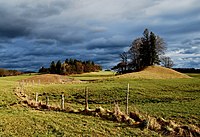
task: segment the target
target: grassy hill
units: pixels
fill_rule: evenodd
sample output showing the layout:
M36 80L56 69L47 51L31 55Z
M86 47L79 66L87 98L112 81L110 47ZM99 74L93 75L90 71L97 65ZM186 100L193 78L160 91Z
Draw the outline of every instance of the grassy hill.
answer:
M195 78L183 79L138 79L131 77L119 77L113 78L113 74L107 72L105 73L102 72L98 73L94 73L71 76L73 78L86 80L97 79L96 81L79 83L59 84L46 84L34 85L30 84L25 86L25 91L31 98L35 99L35 93L39 92L39 100L44 102L45 98L44 94L48 93L50 101L50 105L59 105L60 103L59 99L61 94L64 93L66 98L65 106L68 106L76 108L84 108L84 88L89 87L89 107L93 108L97 106L102 106L111 109L114 101L119 103L121 109L124 111L127 85L129 82L130 86L130 92L129 107L130 111L137 109L139 111L143 113L147 113L152 116L158 117L162 117L166 119L173 119L178 123L189 124L193 124L200 127L200 121L199 117L200 113L199 106L200 108L200 80L196 73ZM14 93L14 88L19 85L20 80L29 78L34 76L24 75L26 76L5 77L0 79L0 118L0 136L160 136L152 130L142 130L124 125L123 123L118 123L96 117L74 114L61 112L45 111L38 111L23 105Z
M140 79L166 79L183 78L191 78L187 75L182 73L180 73L174 70L167 68L166 68L159 66L149 66L147 67L143 70L139 72L130 73L118 76L121 77L131 78Z

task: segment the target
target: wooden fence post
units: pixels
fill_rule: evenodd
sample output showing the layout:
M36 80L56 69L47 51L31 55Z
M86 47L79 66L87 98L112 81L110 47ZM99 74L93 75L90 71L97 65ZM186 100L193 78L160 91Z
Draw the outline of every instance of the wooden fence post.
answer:
M88 104L88 87L86 87L85 90L85 110L88 110L89 109Z
M36 97L35 95L36 99L36 105L38 102L38 93L36 91Z
M25 83L24 85L24 80L22 80L22 84L24 87Z
M62 94L61 97L61 109L64 110L64 94Z
M126 103L126 113L128 116L128 104L129 92L129 82L127 88Z

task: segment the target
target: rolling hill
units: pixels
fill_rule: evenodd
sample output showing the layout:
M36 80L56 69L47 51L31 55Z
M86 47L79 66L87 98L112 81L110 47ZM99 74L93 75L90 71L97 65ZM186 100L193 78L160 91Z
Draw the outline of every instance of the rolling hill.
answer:
M171 69L162 67L160 66L148 66L150 67L146 67L144 70L137 72L129 73L118 76L116 77L121 78L127 78L144 79L166 79L183 78L191 78L188 75L184 74L181 73Z

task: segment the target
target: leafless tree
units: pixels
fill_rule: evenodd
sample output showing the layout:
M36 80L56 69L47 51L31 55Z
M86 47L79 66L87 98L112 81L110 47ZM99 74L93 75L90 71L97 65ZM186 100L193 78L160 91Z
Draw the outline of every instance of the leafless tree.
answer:
M167 68L172 68L174 64L171 58L170 57L162 56L160 57L161 65Z

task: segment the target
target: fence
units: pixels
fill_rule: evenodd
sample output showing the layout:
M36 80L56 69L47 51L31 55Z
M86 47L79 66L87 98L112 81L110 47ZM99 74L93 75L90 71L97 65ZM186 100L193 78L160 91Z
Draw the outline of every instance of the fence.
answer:
M112 100L109 99L105 100L105 96L102 96L100 93L99 96L98 95L97 99L91 99L92 97L92 92L89 92L89 88L87 87L85 87L83 91L81 93L77 94L76 93L74 97L69 97L71 96L63 93L59 94L50 94L47 92L40 93L36 92L37 93L32 93L32 95L29 95L32 100L35 100L36 104L37 103L41 102L46 104L48 106L53 105L60 106L61 109L65 109L65 106L70 105L74 106L75 107L80 107L81 105L85 105L85 110L89 109L89 103L92 107L93 104L101 104L99 105L106 104L106 105L110 104L110 109L114 103L119 103L120 101L116 98ZM129 110L129 88L130 86L128 82L127 87L126 94L126 98L124 98L123 102L125 102L124 104L125 108L124 109L126 114L128 114ZM25 88L28 84L27 83L29 82L25 81L21 81L19 84L21 88L25 95L26 90L25 89ZM40 81L37 82L39 83L35 83L35 81L32 81L32 85L40 85Z

